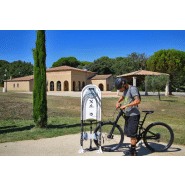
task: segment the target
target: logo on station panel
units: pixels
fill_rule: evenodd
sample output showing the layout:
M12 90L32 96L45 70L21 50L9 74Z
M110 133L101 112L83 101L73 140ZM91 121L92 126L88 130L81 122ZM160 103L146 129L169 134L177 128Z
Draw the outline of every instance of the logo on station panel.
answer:
M91 116L93 116L93 113L88 114Z

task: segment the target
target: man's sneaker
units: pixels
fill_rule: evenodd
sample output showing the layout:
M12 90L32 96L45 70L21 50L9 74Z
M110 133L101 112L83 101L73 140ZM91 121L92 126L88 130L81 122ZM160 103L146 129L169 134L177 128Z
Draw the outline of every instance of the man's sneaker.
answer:
M137 156L137 154L136 150L133 151L133 153L130 149L129 151L125 152L125 156Z

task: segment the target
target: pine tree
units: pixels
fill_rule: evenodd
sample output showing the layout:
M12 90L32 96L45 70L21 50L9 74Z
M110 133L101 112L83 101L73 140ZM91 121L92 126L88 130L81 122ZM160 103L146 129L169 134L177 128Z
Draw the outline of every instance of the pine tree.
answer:
M38 30L37 33L36 47L34 50L33 48L34 67L34 79L33 98L33 115L34 121L39 128L43 128L47 127L47 108L46 89L46 63L45 65L46 57L45 37L45 30Z

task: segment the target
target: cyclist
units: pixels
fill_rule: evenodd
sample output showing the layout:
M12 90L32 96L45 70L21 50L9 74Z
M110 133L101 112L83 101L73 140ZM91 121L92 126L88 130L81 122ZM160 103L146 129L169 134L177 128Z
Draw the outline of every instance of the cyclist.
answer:
M128 84L124 78L120 77L116 79L115 83L115 87L119 90L123 91L123 93L120 97L116 104L116 108L125 109L126 117L125 121L124 134L131 138L131 147L129 151L124 155L135 156L137 155L136 150L136 137L138 128L138 124L140 119L140 112L138 107L138 103L139 105L141 101L140 96L140 94L137 88L133 86ZM123 107L122 105L120 108L120 103L123 99L124 101Z

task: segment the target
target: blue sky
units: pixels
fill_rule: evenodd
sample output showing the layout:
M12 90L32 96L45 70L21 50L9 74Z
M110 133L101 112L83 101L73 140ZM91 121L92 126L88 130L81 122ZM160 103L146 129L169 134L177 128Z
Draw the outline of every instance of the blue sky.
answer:
M157 51L161 49L175 49L185 51L185 30L117 30L46 30L46 50L47 54L46 61L46 67L49 68L51 67L53 63L62 57L67 57L72 56L77 58L77 60L84 61L88 61L92 62L97 59L103 56L107 56L111 58L121 57L125 57L133 52L144 53L148 56L152 55ZM35 47L36 35L36 30L0 30L0 60L6 60L9 62L20 60L34 64L33 55L31 49Z

